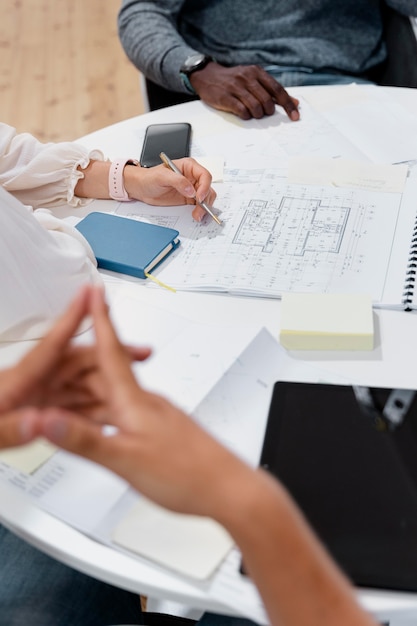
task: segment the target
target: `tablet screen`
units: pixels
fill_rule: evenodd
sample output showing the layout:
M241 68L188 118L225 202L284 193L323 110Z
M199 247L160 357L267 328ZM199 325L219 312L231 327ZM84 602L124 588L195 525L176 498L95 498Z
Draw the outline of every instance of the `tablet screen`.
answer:
M414 399L403 422L392 431L381 429L361 407L351 386L278 382L274 388L261 460L261 464L279 478L288 489L321 539L344 571L357 586L409 591L417 591L417 401ZM383 407L391 390L371 389L377 406Z

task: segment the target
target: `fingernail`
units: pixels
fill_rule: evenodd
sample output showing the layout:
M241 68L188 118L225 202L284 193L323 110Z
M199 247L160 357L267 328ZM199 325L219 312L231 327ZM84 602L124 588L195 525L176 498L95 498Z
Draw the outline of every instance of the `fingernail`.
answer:
M190 185L191 186L187 186L184 190L184 193L191 197L193 197L195 194L195 189Z

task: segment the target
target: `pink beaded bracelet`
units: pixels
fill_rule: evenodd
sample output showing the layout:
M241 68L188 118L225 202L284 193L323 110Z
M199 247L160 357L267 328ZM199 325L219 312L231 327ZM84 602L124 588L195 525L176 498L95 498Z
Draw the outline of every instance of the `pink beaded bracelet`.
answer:
M112 199L122 202L129 201L130 199L124 186L123 172L126 165L131 165L138 166L139 162L134 159L119 158L112 162L109 171L109 194Z

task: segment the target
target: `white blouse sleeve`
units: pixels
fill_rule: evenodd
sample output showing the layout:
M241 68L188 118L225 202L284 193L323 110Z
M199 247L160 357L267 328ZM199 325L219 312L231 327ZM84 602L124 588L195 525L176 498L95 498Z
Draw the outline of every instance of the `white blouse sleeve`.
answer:
M24 204L35 208L42 207L51 207L63 204L68 204L75 207L86 204L89 200L79 198L74 195L74 189L79 179L83 177L83 173L77 167L86 168L91 159L104 160L103 154L99 150L90 151L75 142L47 143L43 144L30 134L25 133L17 134L16 130L4 123L0 123L0 185L10 192Z
M56 319L67 307L70 301L84 284L101 282L93 252L86 241L77 230L54 216L47 209L34 211L26 207L0 187L0 259L2 270L0 274L0 292L1 296L0 317L0 343L40 338L47 332ZM84 324L80 331L86 329Z

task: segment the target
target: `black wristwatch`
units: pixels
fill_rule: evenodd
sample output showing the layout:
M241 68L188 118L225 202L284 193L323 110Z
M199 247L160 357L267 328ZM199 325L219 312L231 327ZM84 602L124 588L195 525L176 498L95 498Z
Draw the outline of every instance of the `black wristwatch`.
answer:
M193 72L203 69L209 62L214 61L212 57L205 55L201 53L197 53L187 57L180 69L180 75L183 83L187 90L195 96L196 93L191 84L189 77Z

